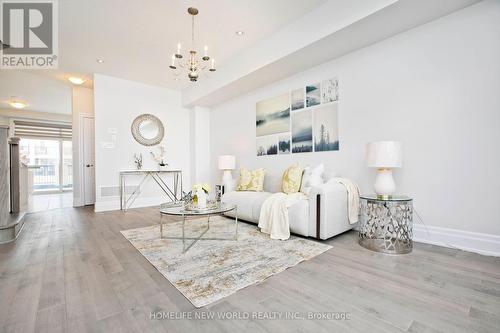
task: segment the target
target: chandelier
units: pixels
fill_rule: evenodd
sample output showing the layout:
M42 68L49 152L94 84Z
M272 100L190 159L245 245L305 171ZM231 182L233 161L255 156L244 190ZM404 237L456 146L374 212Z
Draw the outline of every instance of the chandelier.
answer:
M207 69L209 62L210 58L208 55L208 48L206 45L204 48L204 54L200 61L197 55L197 51L193 50L195 48L194 27L195 16L199 13L198 9L193 7L189 7L187 11L192 17L192 38L191 43L192 50L189 51L189 55L186 61L182 60L185 59L181 53L181 45L182 44L178 43L177 48L177 52L172 55L172 61L169 67L173 70L177 70L178 66L180 68L186 69L188 77L192 82L196 82L203 71ZM207 70L211 72L216 72L215 65L215 59L211 59L211 63L210 68Z

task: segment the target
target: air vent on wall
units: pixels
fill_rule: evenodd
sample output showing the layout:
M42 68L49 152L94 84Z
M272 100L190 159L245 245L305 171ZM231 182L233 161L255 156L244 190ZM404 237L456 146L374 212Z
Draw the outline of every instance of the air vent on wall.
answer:
M104 186L100 188L101 196L102 197L116 197L120 196L120 187L118 186ZM136 186L126 186L125 189L125 193L128 195L132 194L136 188ZM137 193L140 194L140 193L141 192Z

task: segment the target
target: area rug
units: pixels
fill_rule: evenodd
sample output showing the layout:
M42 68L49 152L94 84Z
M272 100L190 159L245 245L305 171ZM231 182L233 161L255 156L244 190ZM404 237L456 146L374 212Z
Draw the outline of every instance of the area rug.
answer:
M243 288L262 281L269 277L301 262L312 258L328 250L331 246L314 241L292 236L289 240L283 241L270 239L268 235L261 233L256 226L245 223L238 223L238 240L200 240L184 254L182 240L160 239L159 225L121 231L125 238L166 278L197 308L204 306L228 296ZM220 216L211 218L209 231L203 236L206 238L232 238L234 234L235 220ZM186 237L193 237L201 233L206 226L207 218L199 218L186 222ZM164 236L182 236L182 222L169 222L164 225Z

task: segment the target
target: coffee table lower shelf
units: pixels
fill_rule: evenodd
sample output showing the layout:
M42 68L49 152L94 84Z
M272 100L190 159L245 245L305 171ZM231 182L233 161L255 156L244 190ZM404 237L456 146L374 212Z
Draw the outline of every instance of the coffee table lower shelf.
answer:
M162 209L160 211L160 238L166 239L183 240L183 253L185 253L200 240L229 241L238 239L238 221L237 206L233 205L225 205L218 208L205 211L193 211L185 210L181 207L177 207ZM210 229L210 217L223 215L224 213L235 210L235 230L234 237L230 238L208 237L203 237ZM166 236L163 235L163 215L169 215L182 216L182 237ZM185 225L190 221L185 219L188 217L207 217L207 226L197 237L186 237ZM186 242L191 241L193 242Z

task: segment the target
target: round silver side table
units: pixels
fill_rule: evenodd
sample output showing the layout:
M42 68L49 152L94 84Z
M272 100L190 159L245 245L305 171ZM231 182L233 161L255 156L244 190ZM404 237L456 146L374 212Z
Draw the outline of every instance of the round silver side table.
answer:
M412 236L413 214L412 198L405 196L392 196L386 199L379 198L375 195L362 195L360 198L361 215L359 229L359 244L364 247L374 251L392 254L403 254L412 252Z

